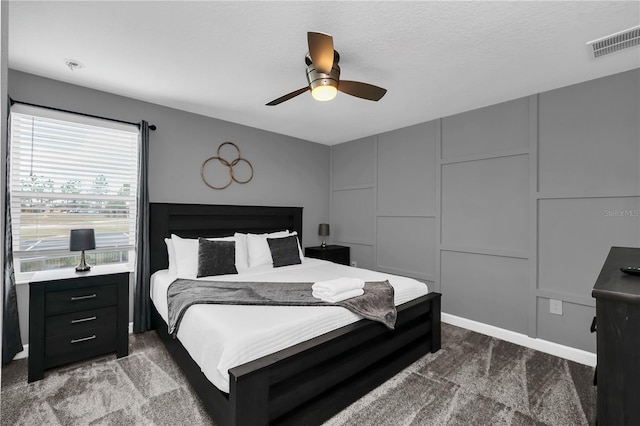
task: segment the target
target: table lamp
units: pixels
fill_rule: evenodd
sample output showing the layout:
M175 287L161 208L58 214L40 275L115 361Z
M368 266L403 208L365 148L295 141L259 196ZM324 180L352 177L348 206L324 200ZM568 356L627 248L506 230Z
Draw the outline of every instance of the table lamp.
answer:
M330 235L330 228L329 224L324 223L320 223L319 226L318 231L318 235L323 237L323 240L321 246L322 248L326 248L327 244L326 245L326 240L325 238Z
M94 229L72 229L70 232L70 251L82 251L79 265L75 269L76 271L81 272L90 270L91 266L86 263L85 256L85 250L95 249L95 236Z

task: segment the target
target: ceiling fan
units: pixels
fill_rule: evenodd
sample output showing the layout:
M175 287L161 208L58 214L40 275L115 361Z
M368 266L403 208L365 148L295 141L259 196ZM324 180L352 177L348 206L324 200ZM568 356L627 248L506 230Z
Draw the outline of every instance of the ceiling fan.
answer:
M309 51L305 58L307 66L307 73L308 86L301 88L276 99L266 104L268 106L275 106L310 90L313 98L319 101L327 101L333 99L336 95L338 90L344 93L367 100L378 101L387 93L386 89L370 84L348 80L340 80L340 68L338 64L341 55L334 49L332 36L327 34L315 32L307 32Z

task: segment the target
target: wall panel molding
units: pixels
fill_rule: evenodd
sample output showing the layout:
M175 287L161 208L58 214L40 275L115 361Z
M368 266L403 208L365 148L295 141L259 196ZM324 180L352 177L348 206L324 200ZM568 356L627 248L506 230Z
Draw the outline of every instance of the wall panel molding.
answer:
M375 246L375 242L372 240L361 239L355 238L346 237L344 238L337 238L333 240L333 242L338 244L342 243L345 244L349 244L365 246L371 246L371 247Z
M443 251L461 253L476 254L521 259L529 259L529 254L528 250L505 250L482 247L475 247L450 244L440 244L440 250Z
M482 154L478 154L466 156L453 157L441 160L441 164L450 164L467 162L498 158L525 155L529 154L529 148L517 148L519 149L504 150L491 152Z
M332 187L332 191L335 192L342 191L346 191L362 189L374 189L376 185L372 184L364 184L360 185L347 185L335 187Z
M372 213L372 236L373 240L371 264L377 267L378 247L378 230L376 212L379 205L379 152L380 138L377 134L374 139L373 165L372 166L374 171L373 175L374 189L374 196Z
M400 214L382 213L378 213L376 214L377 218L436 218L436 214L428 214L424 215L420 214Z
M436 150L436 180L435 207L436 215L435 220L436 224L435 233L435 256L436 256L434 264L434 283L437 291L442 293L441 278L441 260L442 228L441 230L442 222L442 166L442 119L436 120L436 126L435 130L436 134L435 144Z
M613 192L607 193L591 193L587 194L583 193L555 193L555 194L547 192L548 193L537 193L537 199L540 200L567 199L589 199L612 198L633 198L640 197L640 193L617 193Z
M337 239L333 241L333 243L340 244L356 245L361 246L366 246L371 247L375 246L373 241L358 240L340 239Z
M595 299L589 295L587 296L583 296L565 292L553 290L542 289L538 289L535 293L536 298L543 298L561 300L569 303L595 308Z
M426 274L416 271L398 268L389 267L377 265L379 271L396 275L414 278L418 280L431 282L432 284L434 281L434 274Z
M529 132L528 134L529 166L529 252L528 277L529 281L528 312L528 335L531 337L537 337L537 305L536 301L538 277L538 203L537 196L539 183L538 174L538 98L537 94L529 97Z

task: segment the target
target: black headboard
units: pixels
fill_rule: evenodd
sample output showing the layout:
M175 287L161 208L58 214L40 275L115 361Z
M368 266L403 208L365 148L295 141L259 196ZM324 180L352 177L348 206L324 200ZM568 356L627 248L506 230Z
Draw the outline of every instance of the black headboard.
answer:
M164 239L173 234L186 238L207 237L219 237L232 235L236 232L249 233L261 233L277 231L286 229L296 231L302 242L302 207L239 206L233 205L176 204L170 203L150 203L150 237L149 235L151 273L168 267L168 257Z

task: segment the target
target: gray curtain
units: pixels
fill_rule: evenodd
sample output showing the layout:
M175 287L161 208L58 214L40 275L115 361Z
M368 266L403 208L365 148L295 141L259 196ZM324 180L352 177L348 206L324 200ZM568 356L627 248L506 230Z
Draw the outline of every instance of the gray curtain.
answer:
M3 319L2 342L2 363L5 364L11 361L15 355L23 350L19 321L15 280L13 261L11 219L9 182L9 153L10 148L9 137L10 133L9 128L9 123L7 123L7 145L5 163L6 178L5 185L5 227L3 231L5 236L4 257L3 264L4 268L3 287Z
M143 332L151 329L150 272L149 243L149 206L148 183L149 130L149 123L143 120L140 124L140 136L138 196L138 211L137 230L136 259L134 299L134 309L133 332Z

